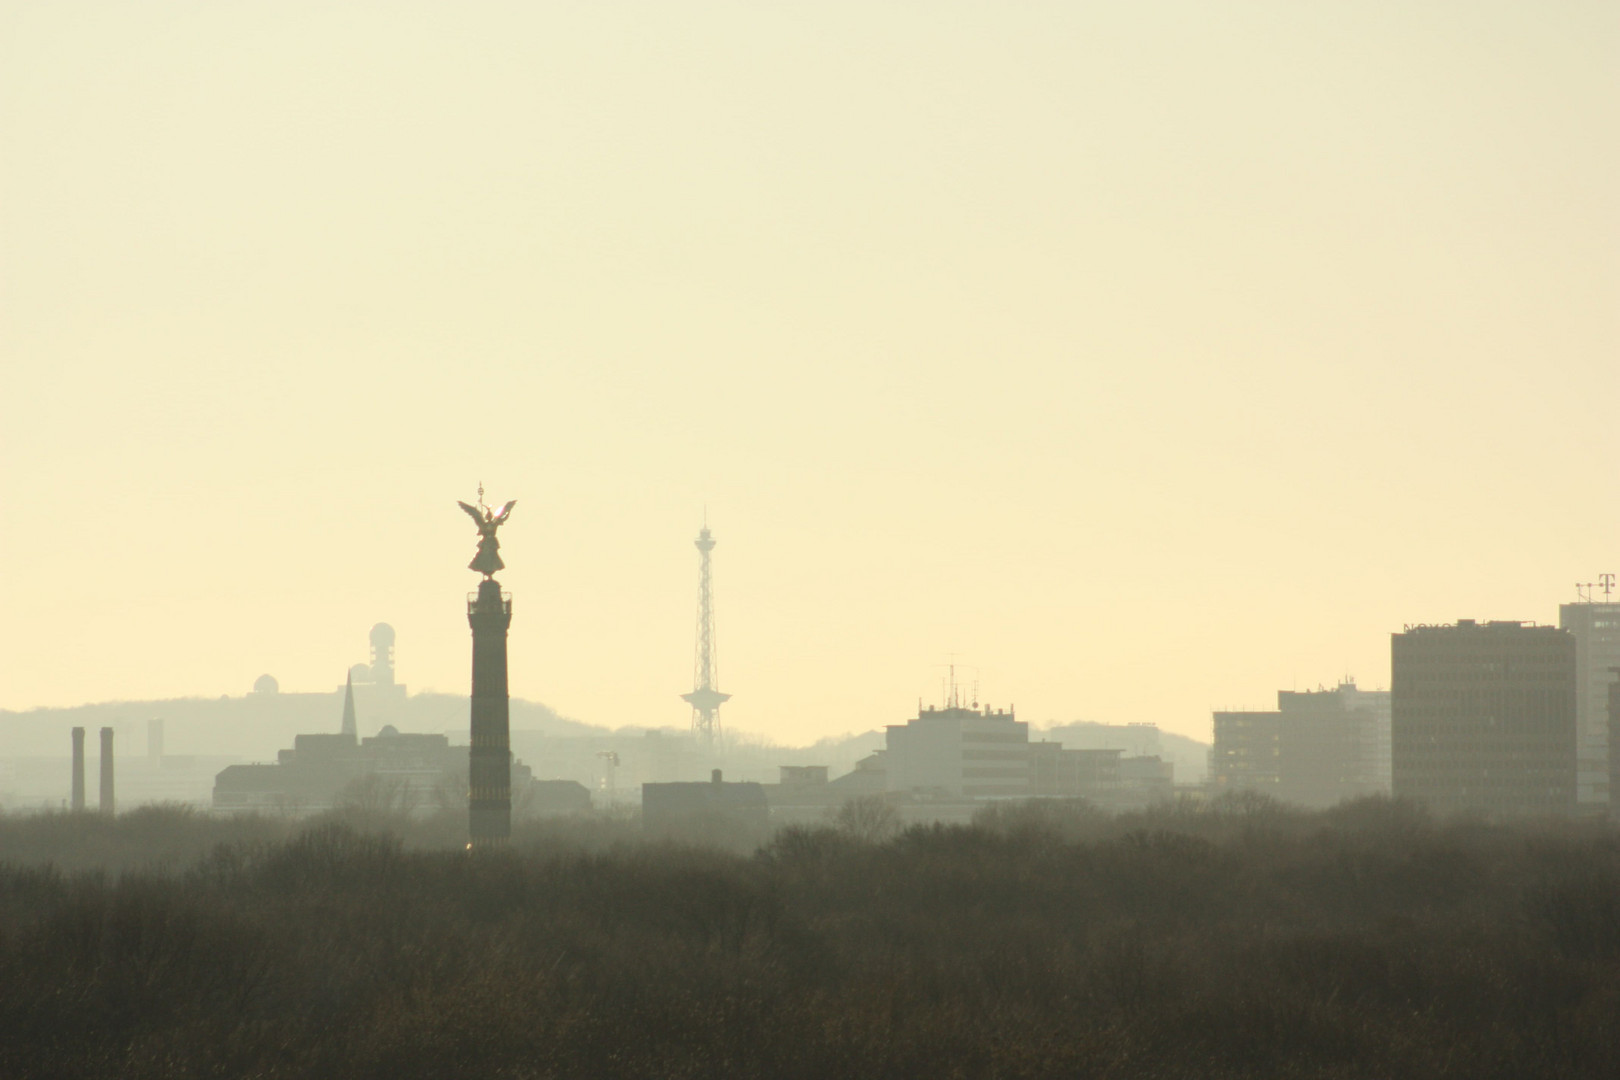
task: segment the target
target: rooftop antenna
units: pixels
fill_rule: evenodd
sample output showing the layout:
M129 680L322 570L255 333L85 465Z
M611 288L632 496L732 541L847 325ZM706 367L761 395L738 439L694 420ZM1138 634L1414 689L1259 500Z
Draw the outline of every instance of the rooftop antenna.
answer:
M948 709L958 708L960 704L960 693L956 677L956 653L950 653L948 663L940 666L946 667L947 673L942 679L942 686L943 708Z

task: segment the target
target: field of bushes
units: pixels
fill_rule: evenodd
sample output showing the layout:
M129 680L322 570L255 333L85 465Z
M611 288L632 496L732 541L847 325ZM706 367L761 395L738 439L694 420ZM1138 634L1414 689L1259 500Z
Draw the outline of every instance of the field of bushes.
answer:
M507 851L468 855L459 817L413 821L374 815L218 819L178 809L140 809L112 819L54 814L0 818L0 1076L474 1078L1194 1077L1497 1078L1614 1076L1620 1057L1620 832L1599 823L1436 821L1411 805L1373 799L1307 814L1255 797L1231 797L1111 818L1081 803L1051 801L995 808L968 827L894 829L876 807L855 808L824 828L784 830L754 853L642 841L634 817L608 816L525 823Z

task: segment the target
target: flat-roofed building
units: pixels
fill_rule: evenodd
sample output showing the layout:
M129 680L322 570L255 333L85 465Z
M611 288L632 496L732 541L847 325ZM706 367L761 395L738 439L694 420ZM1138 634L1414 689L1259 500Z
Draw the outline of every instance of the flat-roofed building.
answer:
M949 704L941 708L921 708L917 717L902 725L889 725L886 730L887 783L890 791L909 792L932 797L967 798L1027 796L1032 793L1028 725L1017 720L1012 710L973 709Z
M1576 638L1564 629L1516 622L1460 620L1456 625L1415 626L1392 636L1392 764L1394 796L1421 800L1437 810L1481 812L1499 816L1569 812L1575 809L1577 780Z
M1213 714L1213 744L1211 752L1211 781L1218 790L1251 790L1275 796L1280 782L1281 713L1272 711L1218 711Z
M1031 779L1030 794L1035 796L1067 798L1082 797L1103 806L1113 806L1117 800L1121 786L1121 760L1123 751L1116 749L1069 749L1058 743L1041 741L1028 745Z
M1121 810L1137 810L1173 800L1175 796L1175 764L1154 754L1122 758L1119 765L1120 785L1117 804Z
M721 770L715 769L709 782L682 782L648 783L642 785L642 818L644 830L649 836L693 842L705 842L724 847L746 848L763 842L770 828L770 808L764 784L754 782L726 782Z
M1361 690L1349 679L1330 689L1278 692L1278 710L1214 713L1214 743L1211 754L1213 784L1219 790L1253 790L1307 807L1327 807L1346 799L1390 792L1390 692Z
M1390 692L1361 690L1349 679L1334 688L1299 692L1279 691L1278 797L1305 806L1328 807L1346 799L1390 793Z

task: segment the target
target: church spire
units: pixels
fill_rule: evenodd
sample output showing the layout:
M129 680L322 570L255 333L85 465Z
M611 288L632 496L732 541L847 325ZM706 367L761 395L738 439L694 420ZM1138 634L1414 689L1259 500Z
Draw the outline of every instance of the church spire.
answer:
M341 734L357 739L357 729L352 680L352 670L346 680L345 695L342 719Z

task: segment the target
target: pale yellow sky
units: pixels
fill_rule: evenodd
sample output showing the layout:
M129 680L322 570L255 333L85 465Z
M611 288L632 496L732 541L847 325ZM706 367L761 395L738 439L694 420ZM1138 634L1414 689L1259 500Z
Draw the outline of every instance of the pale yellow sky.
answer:
M903 720L952 654L978 669L983 695L1033 721L1147 721L1207 739L1210 707L1268 702L1275 690L1354 676L1386 684L1390 631L1454 617L1552 619L1576 582L1620 566L1620 6L1597 2L1110 3L145 3L0 3L0 708L244 691L264 671L292 690L335 686L379 619L397 626L400 674L415 689L464 690L470 649L463 605L476 536L455 506L479 481L519 504L502 539L513 593L512 691L605 725L687 723L700 515L714 527L725 722L788 742Z

